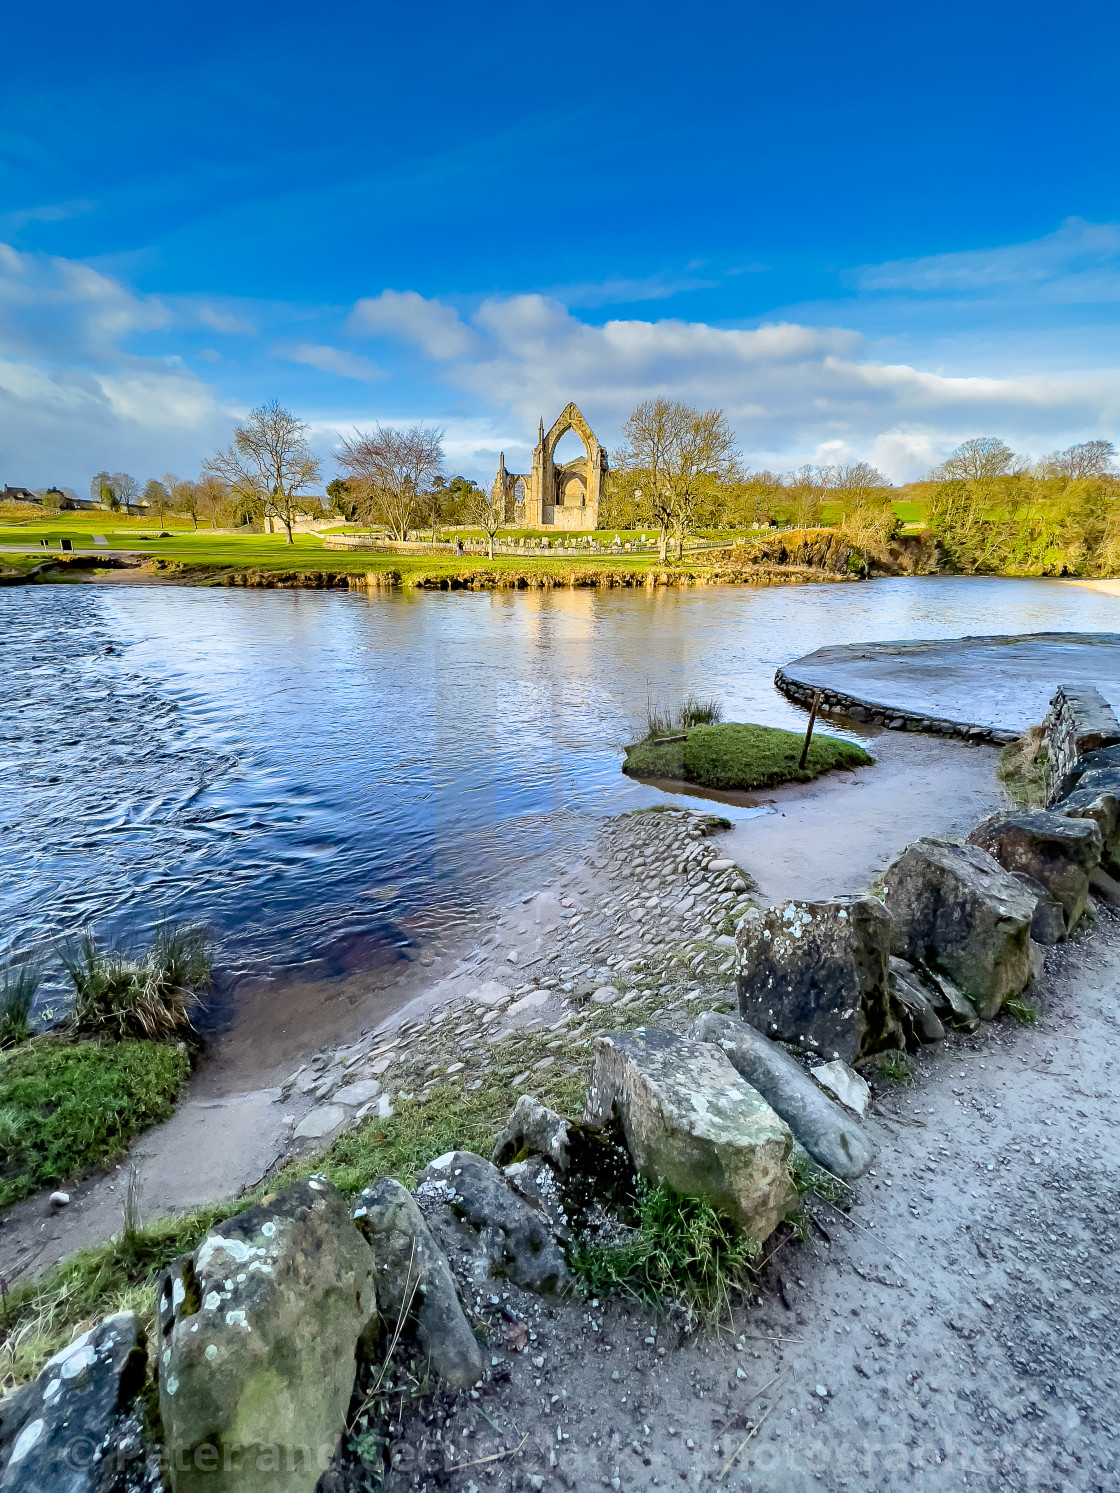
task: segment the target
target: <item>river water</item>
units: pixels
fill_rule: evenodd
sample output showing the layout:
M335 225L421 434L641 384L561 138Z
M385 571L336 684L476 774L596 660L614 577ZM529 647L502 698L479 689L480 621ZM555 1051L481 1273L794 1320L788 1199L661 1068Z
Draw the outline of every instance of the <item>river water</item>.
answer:
M1120 615L1118 599L1058 582L928 578L751 589L394 595L99 585L12 588L0 591L0 818L3 836L0 955L48 959L56 940L89 926L110 938L137 942L159 918L204 920L212 929L223 970L345 973L444 934L469 931L492 904L530 890L587 843L600 816L665 800L659 790L630 782L620 773L621 747L643 723L647 696L673 706L690 690L722 699L727 717L798 728L805 719L772 686L775 667L825 643L1050 630L1111 631Z

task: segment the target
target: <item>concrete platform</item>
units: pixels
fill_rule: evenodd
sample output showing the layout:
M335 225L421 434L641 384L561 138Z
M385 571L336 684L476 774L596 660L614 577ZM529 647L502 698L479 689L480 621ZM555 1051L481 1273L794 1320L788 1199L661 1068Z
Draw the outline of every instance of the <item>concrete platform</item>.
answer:
M897 641L823 647L785 666L774 676L778 689L799 703L807 704L820 689L825 713L898 729L921 730L996 742L1008 740L1042 720L1058 683L1095 686L1114 707L1120 704L1120 633L1040 633L921 641Z

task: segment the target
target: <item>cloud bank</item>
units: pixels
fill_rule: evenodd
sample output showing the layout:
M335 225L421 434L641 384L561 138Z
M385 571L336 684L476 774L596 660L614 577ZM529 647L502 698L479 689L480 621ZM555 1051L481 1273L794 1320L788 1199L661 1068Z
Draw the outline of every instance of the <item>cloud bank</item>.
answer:
M140 292L100 267L0 246L0 480L36 486L54 480L80 488L100 466L146 474L172 468L189 472L226 439L235 415L274 395L309 419L324 456L342 431L380 421L427 420L447 428L449 459L472 475L487 476L500 446L519 461L538 425L574 398L609 443L637 402L659 394L725 410L752 465L788 467L808 461L868 458L898 482L919 476L966 436L991 433L1032 455L1082 438L1120 438L1120 357L1089 358L1081 309L1055 329L1053 307L1097 307L1090 319L1097 334L1111 325L1120 301L1120 225L1071 221L1033 243L891 261L846 272L847 297L745 326L667 314L592 320L589 308L623 297L664 303L710 284L690 274L564 287L556 291L455 297L387 287L344 306L283 305ZM1016 338L973 343L968 360L956 354L981 315L994 327L999 314L1016 322ZM937 338L920 345L883 334L884 306L899 331L937 321ZM1040 305L1052 321L1029 320Z

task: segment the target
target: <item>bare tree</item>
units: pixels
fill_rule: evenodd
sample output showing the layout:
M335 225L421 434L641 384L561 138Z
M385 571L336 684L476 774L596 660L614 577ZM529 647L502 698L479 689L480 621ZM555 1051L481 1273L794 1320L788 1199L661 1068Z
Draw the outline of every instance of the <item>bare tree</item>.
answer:
M311 485L319 479L320 465L307 444L306 436L309 426L274 400L253 410L245 424L235 427L233 444L204 463L204 474L222 479L239 498L258 502L264 512L283 522L288 544L294 543L292 526L298 515L305 508Z
M873 492L880 491L891 486L883 474L868 463L860 461L822 469L824 485L837 492L851 495L856 499L864 498Z
M111 511L115 511L119 506L119 501L112 488L110 473L106 471L100 471L92 478L90 484L90 496L93 501L102 505Z
M500 488L485 490L473 486L468 497L468 509L470 516L486 533L488 540L489 560L494 561L494 542L496 533L505 521L505 496Z
M986 436L972 438L961 444L930 476L930 480L949 481L990 482L999 477L1017 475L1024 470L1026 464L999 438Z
M417 425L404 430L378 425L373 432L355 432L353 439L344 439L337 463L347 474L348 485L356 497L359 514L364 521L383 523L394 538L404 540L430 508L434 485L443 468L442 429Z
M165 472L161 480L171 497L171 512L192 517L193 528L197 531L200 506L199 492L195 483L179 478L175 473Z
M143 497L148 506L149 512L157 516L161 530L167 514L171 509L172 503L171 494L164 482L152 477L145 485L143 492Z
M118 506L126 509L136 504L140 496L141 490L138 482L128 474L123 472L111 474L109 485L116 499Z
M614 458L622 486L630 486L642 510L659 530L659 556L664 564L670 536L677 540L679 557L683 557L684 542L699 507L717 485L735 480L740 470L732 433L721 410L699 411L690 406L660 397L642 402L623 427L624 444Z
M1040 463L1041 475L1065 478L1070 481L1101 476L1111 471L1115 452L1112 442L1102 440L1095 440L1071 446L1060 452L1053 453Z
M822 473L826 486L835 494L841 510L840 525L858 544L865 546L888 542L898 530L898 521L891 497L891 485L880 471L866 462L855 462L839 466L822 468Z

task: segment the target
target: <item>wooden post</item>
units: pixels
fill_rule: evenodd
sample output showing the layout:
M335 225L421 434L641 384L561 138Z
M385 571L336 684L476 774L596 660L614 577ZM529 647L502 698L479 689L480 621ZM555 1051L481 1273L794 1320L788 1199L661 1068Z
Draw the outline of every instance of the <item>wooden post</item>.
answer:
M803 770L806 765L816 718L822 697L822 691L816 690L814 697L799 763L799 770Z

